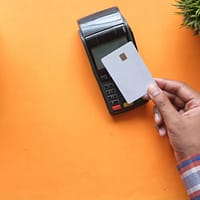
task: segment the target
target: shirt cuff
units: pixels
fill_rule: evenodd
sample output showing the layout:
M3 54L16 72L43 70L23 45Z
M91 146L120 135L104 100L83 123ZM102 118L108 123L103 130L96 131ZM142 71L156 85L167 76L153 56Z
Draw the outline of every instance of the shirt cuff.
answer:
M183 181L186 188L187 193L191 200L200 200L200 153L198 154L194 154L188 157L180 162L177 167L181 177Z

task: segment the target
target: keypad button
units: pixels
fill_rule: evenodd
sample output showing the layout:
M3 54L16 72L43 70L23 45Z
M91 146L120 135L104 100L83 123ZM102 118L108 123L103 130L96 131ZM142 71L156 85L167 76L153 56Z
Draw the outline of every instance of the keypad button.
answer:
M108 84L104 84L104 87L106 90L114 88L114 87L113 83L106 83Z
M107 81L109 78L110 77L106 74L102 75L100 77L102 81Z
M138 104L144 102L145 100L141 98L140 98L135 101L133 102L136 104Z
M114 111L121 110L122 109L121 105L117 104L119 105L112 106L112 110Z
M110 101L110 103L112 106L120 104L120 101L118 99Z
M109 95L113 94L117 91L114 89L108 89L110 90L106 90L106 94Z
M134 103L130 103L130 104L126 102L123 104L124 109L125 108L129 107L133 105L134 105Z
M118 95L116 94L111 94L113 95L109 95L108 98L110 101L113 100L118 99Z

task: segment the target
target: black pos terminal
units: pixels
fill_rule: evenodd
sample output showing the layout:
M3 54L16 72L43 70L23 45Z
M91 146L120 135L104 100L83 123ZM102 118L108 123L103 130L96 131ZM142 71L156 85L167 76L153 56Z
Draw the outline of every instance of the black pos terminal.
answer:
M124 112L135 108L147 102L145 99L140 98L129 105L124 98L114 82L108 73L100 59L102 58L123 45L132 40L136 48L136 43L132 32L126 21L122 15L117 7L112 7L114 8L107 9L85 17L78 20L78 24L80 29L80 36L88 56L95 76L97 81L100 88L110 114L116 114Z

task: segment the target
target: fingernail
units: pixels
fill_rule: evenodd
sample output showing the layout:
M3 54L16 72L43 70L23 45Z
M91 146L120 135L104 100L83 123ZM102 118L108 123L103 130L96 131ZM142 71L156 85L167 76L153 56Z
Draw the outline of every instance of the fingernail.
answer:
M145 94L142 98L145 100L149 100L149 97L147 93L146 96Z
M150 85L148 88L148 93L151 98L158 96L160 94L160 90L158 86L156 85Z
M154 117L155 115L155 122L159 122L160 120L160 115L157 113L155 113Z
M166 129L164 127L160 127L162 128L159 128L159 135L162 137L166 135Z

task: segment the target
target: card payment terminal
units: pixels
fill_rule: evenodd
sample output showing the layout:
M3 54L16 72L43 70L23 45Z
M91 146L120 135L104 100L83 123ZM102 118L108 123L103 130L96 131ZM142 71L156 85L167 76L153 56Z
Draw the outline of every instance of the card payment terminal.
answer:
M78 20L78 24L80 29L80 35L91 64L93 71L97 81L100 88L110 114L116 114L124 112L135 108L147 102L148 101L141 98L137 100L130 104L128 104L122 95L101 61L101 57L102 58L113 51L130 41L132 41L137 49L135 40L132 32L126 21L122 15L117 7L113 7L96 13L85 17Z

